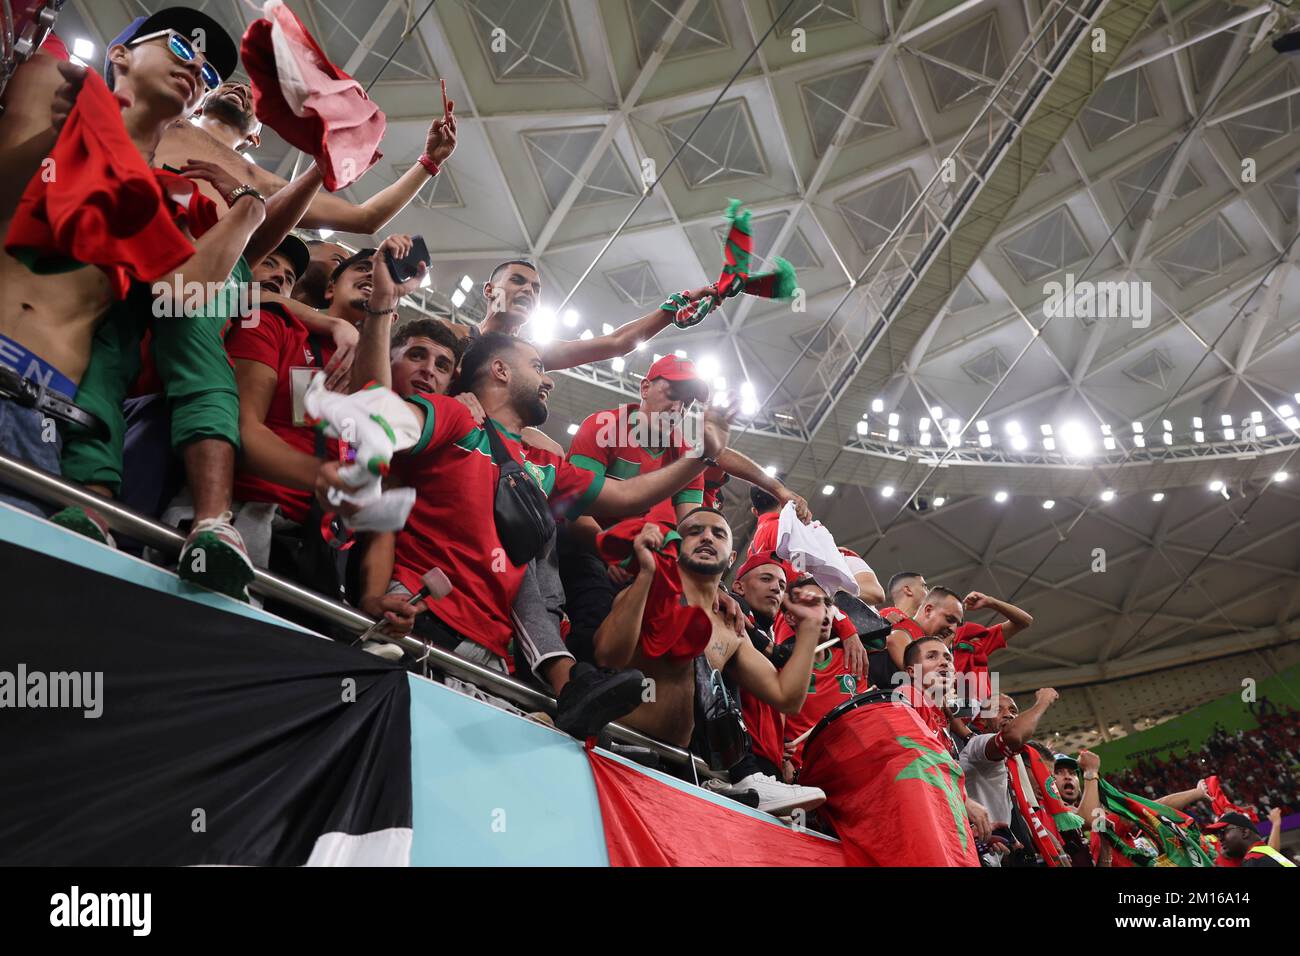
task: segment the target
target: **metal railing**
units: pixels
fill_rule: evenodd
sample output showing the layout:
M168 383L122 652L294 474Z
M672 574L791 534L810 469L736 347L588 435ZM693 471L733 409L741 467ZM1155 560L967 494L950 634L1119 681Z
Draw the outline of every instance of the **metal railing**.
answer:
M185 536L112 500L105 499L23 461L0 453L0 482L39 500L58 505L90 507L102 516L111 529L167 554L179 555ZM376 632L374 638L398 645L418 659L463 681L474 683L521 707L555 716L556 700L548 694L412 636L396 638ZM261 569L256 569L250 591L281 601L358 635L376 623L361 612ZM657 740L618 723L610 723L605 731L618 742L646 748L676 765L692 768L697 780L712 773L703 760L685 750Z

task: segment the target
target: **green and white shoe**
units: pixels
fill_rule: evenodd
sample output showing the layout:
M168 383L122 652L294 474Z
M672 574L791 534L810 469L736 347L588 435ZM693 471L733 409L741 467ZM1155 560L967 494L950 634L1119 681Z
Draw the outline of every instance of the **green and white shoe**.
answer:
M200 520L195 523L182 548L177 573L183 580L247 603L250 599L247 588L254 578L254 567L248 555L242 538L231 522L233 515L228 511L217 517Z
M53 515L50 520L57 525L101 543L115 548L116 544L104 519L95 511L77 506L69 506Z

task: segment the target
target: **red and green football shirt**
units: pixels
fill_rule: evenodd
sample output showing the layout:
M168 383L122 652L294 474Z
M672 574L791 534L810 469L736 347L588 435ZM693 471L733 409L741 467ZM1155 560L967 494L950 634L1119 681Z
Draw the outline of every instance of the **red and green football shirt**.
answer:
M755 532L749 546L747 557L758 553L771 552L776 549L780 512L776 511L758 515Z
M629 404L593 413L584 420L572 441L566 460L573 465L605 480L624 480L655 471L676 461L690 450L679 432L674 432L672 444L663 449L642 447L637 440L638 434L648 430L637 404ZM642 517L672 527L676 525L676 505L700 505L704 497L704 479L701 473L668 499L654 506ZM636 516L623 516L623 519L601 520L602 527L607 528L620 520Z
M956 630L952 648L955 669L957 673L973 675L971 698L984 702L991 696L991 685L988 663L990 654L1006 646L1002 623L990 628L970 621L959 626Z
M397 482L417 490L417 500L405 527L396 537L394 578L413 593L420 588L420 576L432 567L441 568L455 587L450 595L429 603L430 611L452 629L504 658L513 634L510 612L526 569L510 562L497 534L493 512L499 471L493 460L488 435L458 400L420 392L408 400L425 412L424 428L414 448L394 461L393 473ZM494 423L507 450L546 494L557 516L573 518L582 515L600 493L604 477L575 467L546 450L523 447L519 436Z
M838 642L813 661L807 696L799 713L785 716L785 736L787 740L797 739L811 729L835 706L865 691L869 682L864 678L860 680L846 665L842 645ZM842 638L856 633L847 617L841 615L836 617L833 628L834 635ZM782 643L793 638L793 631L782 615L778 620L774 632L777 642ZM802 743L794 751L792 762L797 769L801 766Z

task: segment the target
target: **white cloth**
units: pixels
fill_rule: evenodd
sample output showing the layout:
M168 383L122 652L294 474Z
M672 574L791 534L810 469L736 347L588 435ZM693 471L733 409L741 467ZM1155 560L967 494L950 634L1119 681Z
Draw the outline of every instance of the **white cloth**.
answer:
M355 462L340 469L339 477L346 483L360 488L346 494L331 488L330 500L337 505L346 501L359 506L359 510L346 521L350 528L362 531L397 531L403 527L415 502L415 489L382 490L382 480L395 453L414 446L421 432L420 422L406 402L389 389L378 386L347 395L326 390L324 372L316 372L304 397L304 406L308 420L332 437L348 442L355 450Z
M797 571L808 573L831 596L841 589L856 597L860 594L860 589L843 555L839 551L831 532L815 520L806 525L797 518L794 502L787 502L780 514L775 552L782 558L790 562Z

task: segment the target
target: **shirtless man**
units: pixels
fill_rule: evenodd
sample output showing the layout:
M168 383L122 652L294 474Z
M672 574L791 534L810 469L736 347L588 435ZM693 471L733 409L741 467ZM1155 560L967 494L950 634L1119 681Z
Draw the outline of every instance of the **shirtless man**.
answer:
M614 601L613 609L593 638L598 665L616 668L633 666L654 682L654 697L626 717L623 722L656 738L683 747L689 744L694 727L694 656L703 651L714 668L732 677L743 692L751 694L787 714L798 713L806 696L817 638L829 628L830 600L815 604L787 603L787 613L797 619L791 657L779 672L746 636L738 635L713 608L721 578L735 557L730 527L721 513L701 507L685 516L677 528L681 538L675 558L663 553L665 535L657 524L647 523L632 545L639 566L635 580Z
M286 180L257 166L246 153L259 145L261 125L254 116L251 87L237 80L227 80L207 95L193 121L183 118L169 125L158 147L157 164L182 168L192 160L215 164L270 198L289 184ZM415 163L393 183L358 205L340 196L321 191L314 196L297 225L310 229L329 229L367 235L376 234L409 203L449 157L456 147L456 124L453 101L446 99L445 82L442 88L444 115L433 121L426 136L425 151ZM219 198L211 191L210 198Z
M234 44L214 20L196 11L175 7L135 21L136 35L110 48L121 68L114 92L123 103L122 122L145 161L151 160L166 127L197 106L211 72L233 71L238 58ZM56 275L36 274L8 255L0 255L0 283L8 293L0 305L0 339L10 366L69 394L76 391L87 371L96 327L111 305L109 285L100 269L84 267ZM52 147L80 92L86 70L42 53L25 63L6 92L6 111L0 126L0 232L7 234L18 199ZM265 209L255 194L236 197L224 219L195 241L196 254L178 268L176 276L185 282L221 284L265 217ZM6 422L0 428L3 446L55 473L61 472L59 444L48 439L42 415L5 403ZM185 450L191 474L208 475L221 471L211 452L223 442L196 441ZM188 57L178 55L171 38L188 36L200 29L207 32L207 53L189 50ZM213 497L219 489L204 478L195 490L196 498ZM225 456L233 468L233 448L228 445L215 456ZM213 549L220 553L229 545L214 540ZM73 177L76 170L55 171Z

